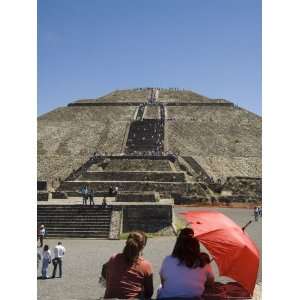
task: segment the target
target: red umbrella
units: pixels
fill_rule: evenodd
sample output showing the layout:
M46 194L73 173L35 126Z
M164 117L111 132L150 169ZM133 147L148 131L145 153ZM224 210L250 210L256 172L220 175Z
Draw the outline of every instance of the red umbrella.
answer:
M257 248L246 232L245 232L236 224L230 219L221 213L214 211L191 211L182 213L184 217L194 230L195 237L208 249L218 266L220 275L222 275L230 277L238 282L252 295L255 286L259 264L259 253Z

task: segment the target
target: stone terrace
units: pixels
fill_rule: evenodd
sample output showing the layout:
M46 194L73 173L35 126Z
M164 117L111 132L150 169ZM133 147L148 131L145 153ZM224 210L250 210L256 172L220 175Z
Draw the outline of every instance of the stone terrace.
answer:
M94 171L99 171L103 170L108 171L116 171L114 172L121 171L170 171L172 170L171 165L172 163L167 160L158 160L144 159L140 158L142 159L113 159L109 160L104 164L93 164L89 170Z

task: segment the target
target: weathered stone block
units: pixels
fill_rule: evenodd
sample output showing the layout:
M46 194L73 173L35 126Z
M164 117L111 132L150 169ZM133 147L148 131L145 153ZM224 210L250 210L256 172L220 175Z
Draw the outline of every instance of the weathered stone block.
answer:
M146 232L157 232L167 227L172 225L173 215L173 209L172 205L142 205L133 206L127 206L123 208L123 232L129 232L135 230L142 230Z
M52 192L52 199L67 199L68 197L66 193L65 192L57 191L56 192Z
M49 195L49 193L47 192L38 192L37 195L37 201L48 201Z
M160 199L159 193L155 192L142 192L140 193L121 193L117 195L116 200L118 202L158 202Z

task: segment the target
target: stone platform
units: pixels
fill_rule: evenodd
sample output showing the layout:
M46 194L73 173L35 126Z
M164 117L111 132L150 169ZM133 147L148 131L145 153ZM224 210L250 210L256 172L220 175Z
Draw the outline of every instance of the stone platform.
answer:
M94 197L95 206L88 205L84 206L80 197L65 199L52 199L46 202L38 204L38 224L44 224L48 230L48 237L77 237L100 238L118 239L121 234L135 230L142 230L149 233L166 234L168 235L174 233L174 215L173 211L174 203L172 199L163 199L158 202L116 202L114 198L107 198L107 208L102 207L103 197Z

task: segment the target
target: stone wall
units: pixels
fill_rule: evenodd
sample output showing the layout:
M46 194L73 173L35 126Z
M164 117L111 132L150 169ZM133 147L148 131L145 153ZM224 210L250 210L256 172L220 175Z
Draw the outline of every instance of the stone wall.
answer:
M116 198L116 201L119 202L157 202L160 200L160 196L159 193L153 192L142 192L138 193L119 193Z
M52 192L52 199L67 199L68 197L67 193L59 191L55 191L57 192Z
M137 171L125 172L127 171L119 172L106 172L108 171L100 172L94 171L90 171L83 174L79 179L80 180L112 181L149 181L172 182L185 182L185 174L182 172L141 172Z
M60 191L64 191L68 192L73 191L79 191L83 185L87 185L95 191L108 191L111 186L118 186L120 192L125 191L135 192L144 191L153 191L162 193L167 192L196 194L205 196L206 195L203 189L199 183L188 183L172 182L174 183L166 182L147 182L137 181L127 182L121 181L117 182L101 181L65 181L59 186Z
M228 177L222 188L222 191L229 191L234 195L243 195L256 197L261 199L262 195L262 180L261 178L239 177Z
M37 190L40 191L46 191L47 189L47 182L45 181L37 181Z
M139 157L135 159L130 158L132 157L125 158L121 158L120 156L120 159L111 159L104 168L105 171L160 171L171 171L170 164L169 166L169 161L166 159L161 160L159 159L148 159L144 157ZM95 165L90 168L90 170L97 170L97 166Z
M37 201L48 201L49 195L49 193L44 191L43 193L43 191L39 191L37 194Z
M129 232L135 230L141 230L146 232L150 232L152 233L160 231L167 227L172 226L173 218L173 209L172 205L148 205L137 205L125 206L123 209L123 232Z
M110 228L109 235L109 239L119 239L120 235L120 234L122 231L122 208L117 206L114 206L112 210Z

